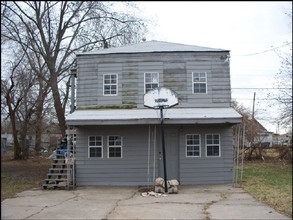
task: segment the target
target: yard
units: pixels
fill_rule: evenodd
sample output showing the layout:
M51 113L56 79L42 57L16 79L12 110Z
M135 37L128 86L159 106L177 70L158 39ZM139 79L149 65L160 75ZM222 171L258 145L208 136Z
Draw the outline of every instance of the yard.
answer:
M23 160L17 161L13 160L13 152L5 152L1 157L1 201L5 200L4 199L13 197L15 194L35 187L41 188L42 181L46 178L49 168L51 165L51 160L47 159L47 155L40 156L36 157L32 157L27 160Z
M245 161L244 166L242 187L258 200L264 202L278 211L292 218L292 164L276 160L264 161L258 160L256 161ZM41 189L42 180L46 178L51 162L46 156L40 157L33 157L25 161L14 161L12 158L12 154L6 154L1 156L1 201L7 198L13 197L16 193L33 188L37 188Z
M242 188L248 192L254 197L258 200L262 202L267 204L272 207L276 210L292 218L292 164L287 164L282 161L275 160L265 161L257 160L259 161L247 161L244 163L243 176Z

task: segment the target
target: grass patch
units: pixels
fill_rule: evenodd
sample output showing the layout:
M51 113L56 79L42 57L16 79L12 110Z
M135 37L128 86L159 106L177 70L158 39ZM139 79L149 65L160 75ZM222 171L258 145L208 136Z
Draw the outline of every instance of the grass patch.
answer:
M1 201L3 201L5 199L14 197L16 194L21 192L27 190L40 186L40 182L39 180L21 179L17 179L12 175L8 173L1 173Z
M244 190L248 192L255 198L260 201L265 203L276 210L292 218L292 165L285 165L281 163L257 162L247 162L244 164L243 175L243 182L242 186Z
M17 193L27 190L35 188L41 188L41 184L46 177L49 169L51 165L51 160L47 159L48 155L40 156L32 156L26 160L13 160L13 152L5 152L1 157L1 201L6 200L4 199L15 197Z

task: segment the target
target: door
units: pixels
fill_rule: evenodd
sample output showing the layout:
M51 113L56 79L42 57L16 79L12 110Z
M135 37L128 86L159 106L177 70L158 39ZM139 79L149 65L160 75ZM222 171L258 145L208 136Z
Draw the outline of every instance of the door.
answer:
M178 181L179 173L179 149L178 144L179 146L178 139L178 130L176 129L169 129L165 128L164 137L165 135L165 146L166 162L166 166L167 180L173 179L177 179ZM160 135L158 146L158 152L159 176L163 178L164 178L164 172L163 157L162 144L161 137L161 133L158 134Z

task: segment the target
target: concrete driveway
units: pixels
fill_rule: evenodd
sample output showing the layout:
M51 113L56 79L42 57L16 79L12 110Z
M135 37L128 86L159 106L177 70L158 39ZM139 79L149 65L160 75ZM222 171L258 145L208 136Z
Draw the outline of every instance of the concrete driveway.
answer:
M1 205L1 219L60 219L202 219L206 220L213 219L283 219L291 219L277 212L273 209L257 201L250 195L239 188L234 188L230 185L209 185L205 186L179 186L179 194L167 194L156 197L151 195L144 197L137 187L79 187L74 190L37 190L25 191L19 194L14 198L4 200Z

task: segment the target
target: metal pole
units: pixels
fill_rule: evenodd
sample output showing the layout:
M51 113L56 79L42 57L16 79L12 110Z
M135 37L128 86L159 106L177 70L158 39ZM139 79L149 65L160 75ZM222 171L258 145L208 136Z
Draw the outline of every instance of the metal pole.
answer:
M71 96L70 98L71 102L70 109L70 113L73 113L75 110L75 81L76 73L76 69L71 69L71 76L70 74L71 80Z
M254 92L253 100L253 104L252 115L252 119L254 119L255 105L255 100L256 92Z
M163 115L163 106L160 107L161 123L161 131L162 145L163 157L164 173L165 188L165 192L168 192L167 183L167 176L166 165L165 146L164 131Z
M69 132L65 132L67 133L67 151L68 152L64 153L65 159L67 170L67 188L69 191L70 187L70 165L69 160L70 144L69 146L70 142L70 134ZM69 129L68 127L67 129Z
M241 165L241 171L240 182L241 180L240 185L241 186L242 186L243 174L243 168L244 154L244 145L245 131L245 123L243 123L243 129L242 144L242 150Z
M147 178L148 190L150 187L150 153L151 137L151 128L149 124L148 134L149 132L148 141L148 153L147 164L148 162L147 171Z

